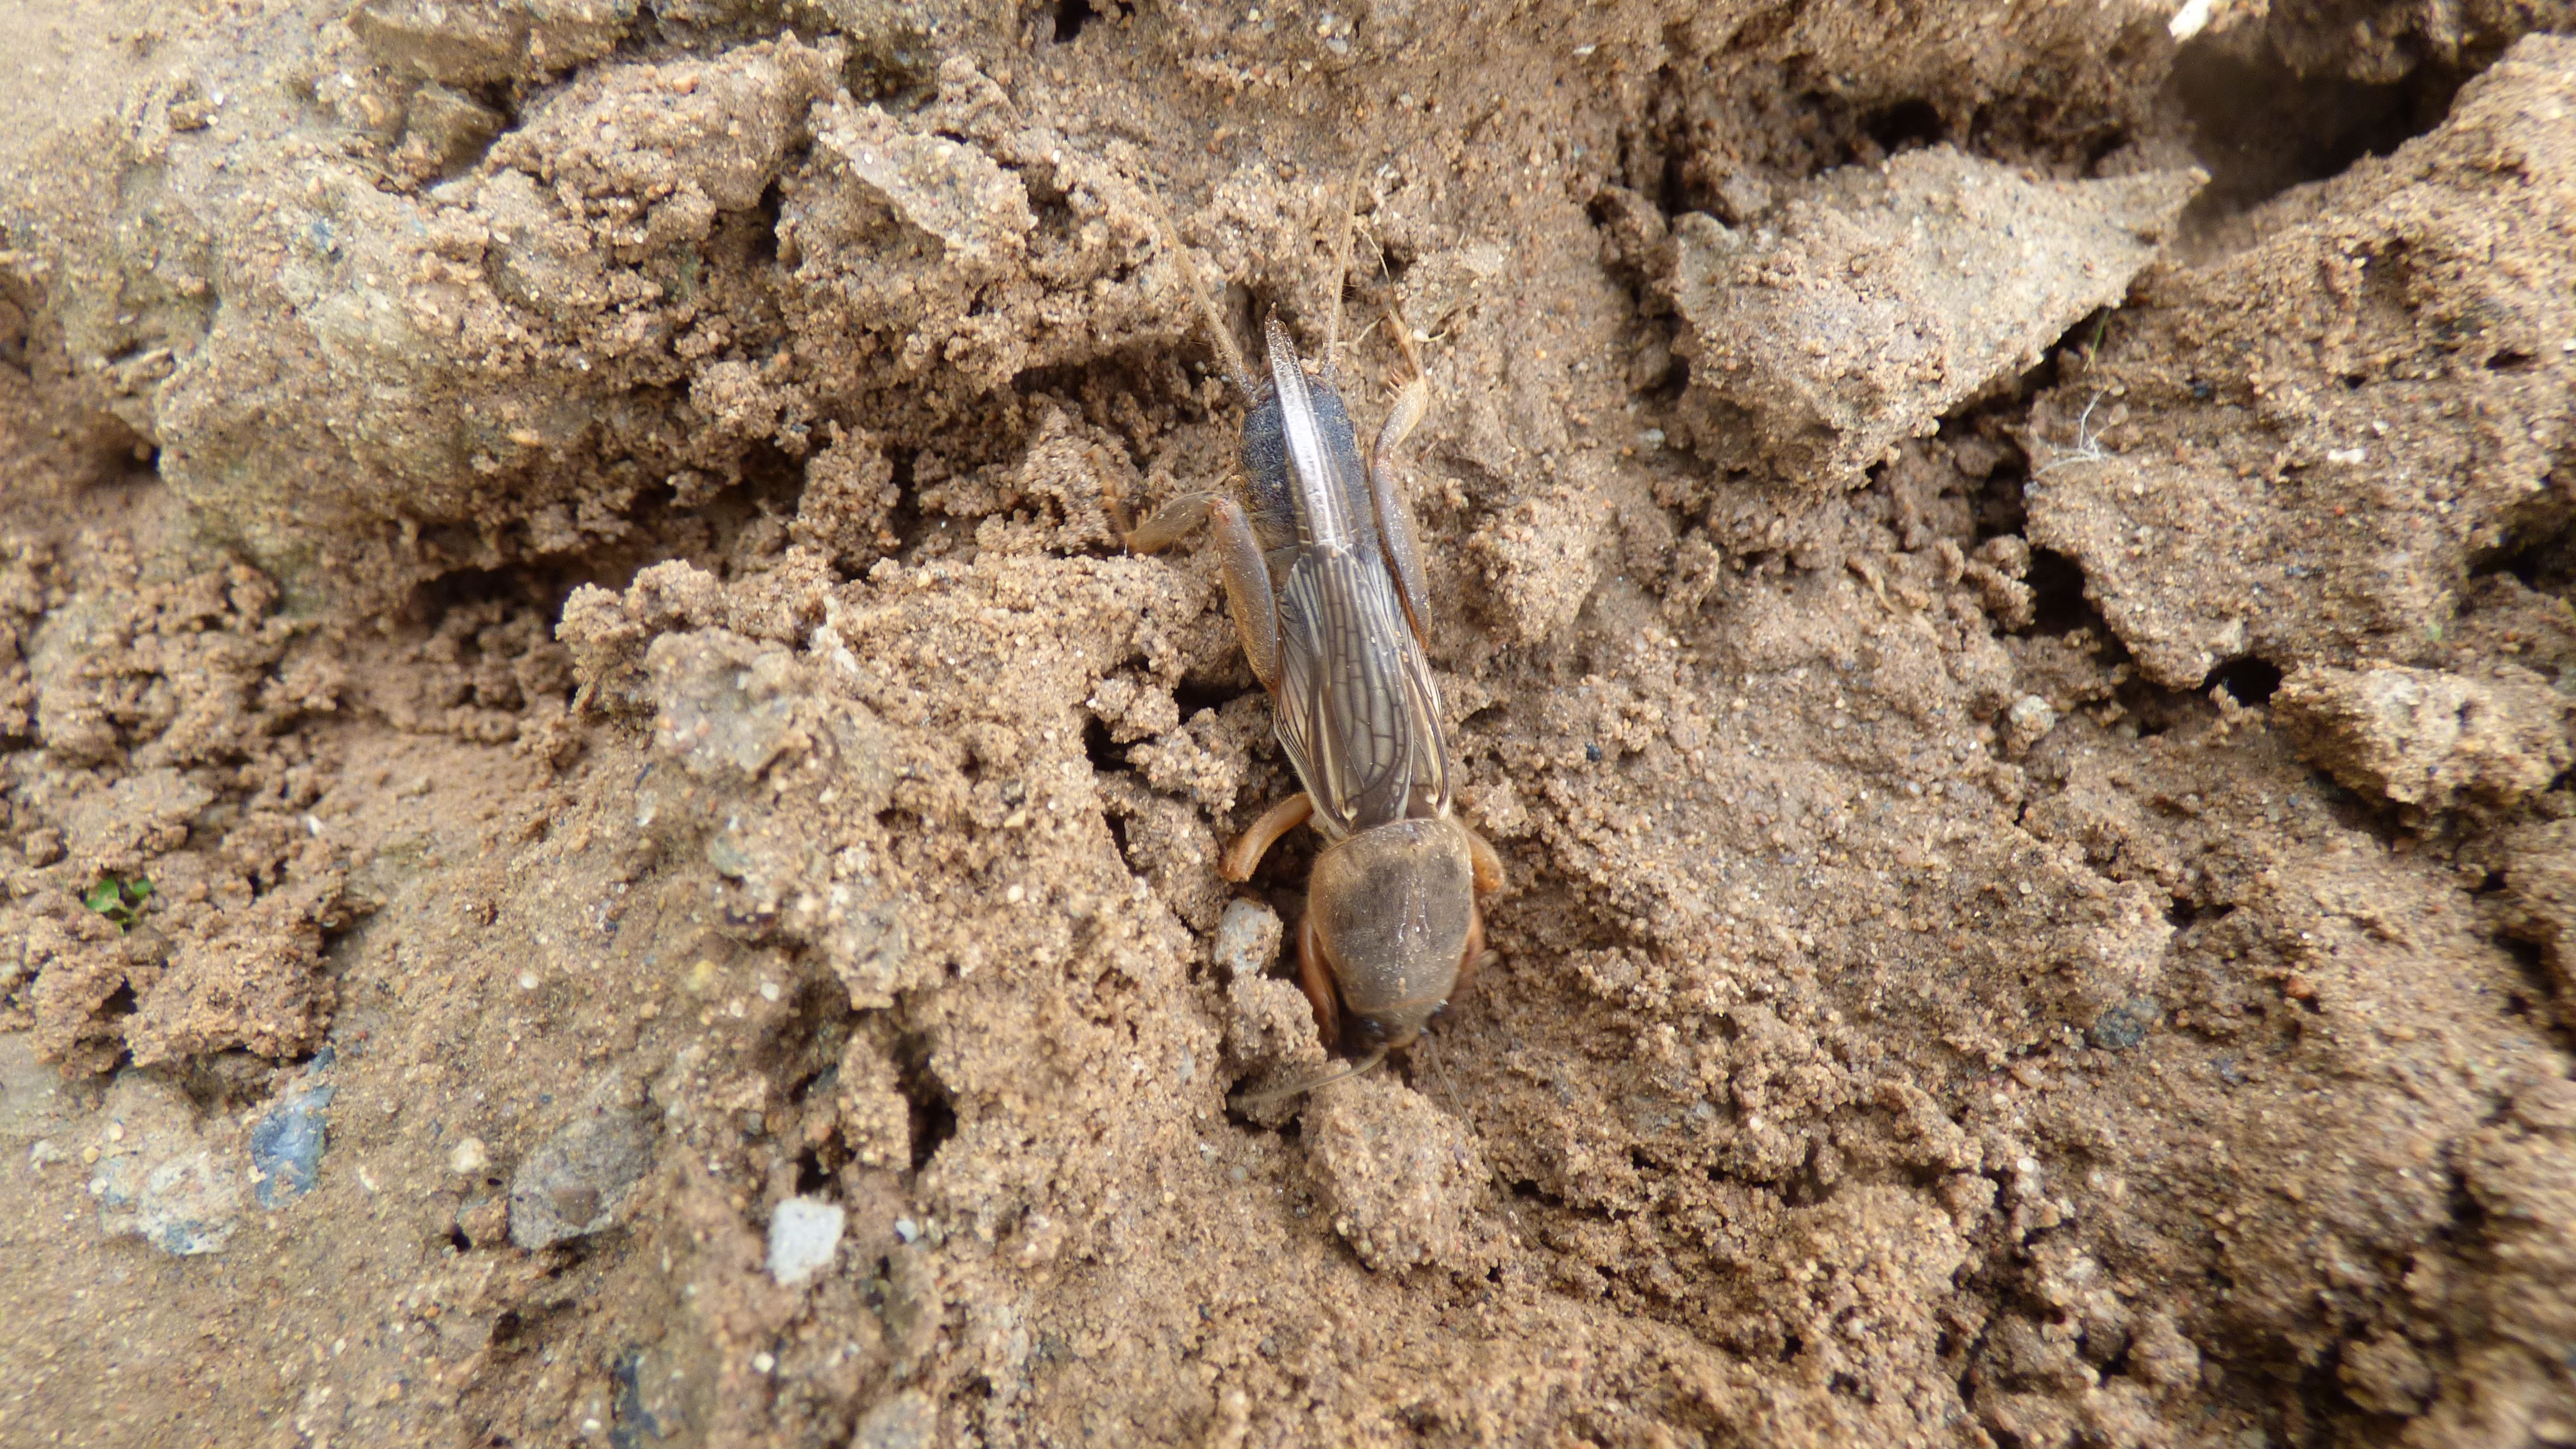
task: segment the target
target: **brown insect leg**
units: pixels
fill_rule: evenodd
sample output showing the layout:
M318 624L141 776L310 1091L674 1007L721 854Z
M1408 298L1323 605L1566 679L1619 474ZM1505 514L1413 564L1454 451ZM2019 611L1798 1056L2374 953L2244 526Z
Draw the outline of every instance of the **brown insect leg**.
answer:
M1497 851L1480 835L1470 829L1467 833L1471 855L1473 887L1476 897L1481 898L1500 890L1506 882L1505 869Z
M1269 848L1282 836L1307 820L1312 812L1312 799L1302 791L1272 806L1226 849L1220 859L1219 870L1224 879L1238 883L1248 880Z
M1131 551L1149 553L1162 550L1204 523L1213 523L1228 604L1249 664L1264 689L1274 691L1279 674L1280 633L1275 598L1263 553L1240 502L1223 493L1199 492L1176 498L1135 530L1122 532L1122 540ZM1116 522L1115 501L1111 500L1112 518Z
M1131 528L1127 525L1122 501L1116 497L1114 483L1104 484L1104 503L1125 547L1132 552L1143 554L1156 553L1178 541L1206 522L1212 505L1222 495L1212 492L1196 492L1175 498L1142 524Z
M1411 512L1394 477L1391 455L1427 413L1429 392L1409 331L1400 314L1391 314L1392 329L1414 375L1401 389L1371 451L1367 476L1380 539L1401 601L1418 642L1427 647L1427 589Z
M1450 991L1450 999L1454 1002L1470 985L1486 954L1485 939L1480 909L1471 907L1470 927L1460 965Z
M1210 506L1222 559L1223 580L1231 612L1252 671L1264 689L1275 694L1280 676L1280 625L1266 559L1241 504L1231 497L1218 497Z
M1297 941L1300 985L1310 1003L1322 1045L1330 1053L1338 1044L1340 1009L1334 981L1315 936L1310 916L1300 920Z

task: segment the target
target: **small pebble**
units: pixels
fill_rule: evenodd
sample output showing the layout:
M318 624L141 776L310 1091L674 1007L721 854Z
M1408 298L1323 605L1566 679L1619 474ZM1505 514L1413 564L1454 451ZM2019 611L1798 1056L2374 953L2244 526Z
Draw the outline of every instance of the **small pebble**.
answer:
M1231 980L1263 977L1280 948L1284 928L1278 916L1268 906L1248 900L1230 901L1215 933L1211 947L1212 960Z
M597 1108L576 1117L520 1162L509 1188L509 1232L515 1246L531 1251L605 1230L619 1221L634 1190L652 1164L655 1137L652 1117L635 1107Z
M249 1142L250 1155L256 1175L256 1196L261 1207L274 1209L313 1190L318 1183L319 1162L327 1144L327 1124L322 1112L337 1093L334 1087L321 1085L292 1094L271 1110L252 1129Z
M780 1202L769 1224L767 1264L770 1273L781 1285L792 1286L806 1282L831 1264L844 1232L846 1214L842 1206L817 1197L795 1196Z
M930 1449L938 1430L938 1412L928 1397L920 1389L908 1389L876 1404L862 1417L851 1440L851 1449Z
M899 1240L908 1244L914 1242L919 1236L919 1226L910 1218L898 1218L893 1225L895 1233Z
M2058 720L2057 714L2047 701L2036 695L2026 695L2011 706L2006 715L2005 732L2008 744L2015 749L2027 749L2053 730Z
M478 1174L488 1167L490 1160L486 1146L478 1137L468 1136L458 1141L450 1151L449 1166L452 1172L461 1175Z
M2092 1045L2103 1050L2124 1051L2140 1045L2161 1014L2160 1004L2155 998L2142 996L2122 1003L2103 1012L2085 1034Z

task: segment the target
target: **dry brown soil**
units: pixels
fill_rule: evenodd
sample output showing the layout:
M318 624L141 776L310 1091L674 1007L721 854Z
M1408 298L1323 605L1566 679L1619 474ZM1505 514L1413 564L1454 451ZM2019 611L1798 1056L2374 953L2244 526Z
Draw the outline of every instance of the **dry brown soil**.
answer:
M795 0L30 0L0 10L0 1443L123 1446L1321 1444L2214 1446L2576 1444L2576 787L2576 50L2553 3L2054 3ZM1321 1057L1281 951L1315 847L1301 831L1243 888L1218 879L1217 848L1293 785L1226 619L1209 550L1128 557L1110 519L1228 475L1242 414L1190 301L1205 276L1240 336L1273 310L1320 349L1344 219L1353 223L1339 371L1368 427L1404 376L1392 328L1420 337L1434 410L1403 456L1435 599L1431 644L1471 821L1508 862L1482 975L1392 1067L1250 1114L1228 1094Z

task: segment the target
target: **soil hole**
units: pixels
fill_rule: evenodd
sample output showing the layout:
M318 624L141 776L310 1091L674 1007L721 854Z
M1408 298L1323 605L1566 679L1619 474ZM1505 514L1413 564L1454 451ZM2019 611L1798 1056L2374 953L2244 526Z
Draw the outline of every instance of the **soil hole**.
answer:
M1078 39L1083 30L1091 21L1100 18L1100 11L1087 0L1058 0L1052 7L1052 40L1059 44L1070 43Z
M2174 896L2166 912L2168 920L2178 931L2203 922L2214 923L2226 919L2237 908L2231 903L2223 903L2212 906L2203 906L2187 897Z
M2576 586L2576 531L2570 531L2570 515L2548 506L2514 522L2501 544L2472 561L2471 572L2473 578L2509 574L2530 590L2561 595Z
M525 611L537 612L550 619L559 617L563 602L579 584L594 581L577 570L542 567L488 569L454 568L415 586L406 601L402 622L410 627L429 630L456 613L480 611L502 616Z
M2034 593L2033 621L2028 632L2039 635L2061 634L2095 623L2096 613L2085 595L2085 579L2080 565L2073 558L2050 549L2034 548L2025 581Z
M2427 64L2395 83L2370 84L2335 75L2301 74L2275 54L2242 55L2206 41L2183 46L2174 63L2174 89L2196 133L2195 150L2213 178L2185 215L2186 232L2238 214L2291 187L2339 174L2367 155L2383 155L2441 123L2466 74Z
M1208 684L1185 678L1172 689L1177 716L1185 723L1202 711L1219 710L1243 693L1236 689Z
M504 1309L493 1319L488 1342L496 1355L514 1352L523 1347L530 1326L520 1313L513 1309Z
M833 1176L824 1169L818 1150L809 1148L796 1160L796 1193L807 1195L817 1194L830 1185ZM953 1112L950 1126L953 1133Z
M2557 1010L2557 996L2546 951L2539 943L2512 936L2498 935L2494 942L2513 962L2526 985L2507 991L2506 1014L2532 1021L2564 1048L2576 1031Z
M1947 128L1938 110L1927 100L1913 99L1900 102L1869 114L1863 121L1861 129L1889 155L1937 144L1947 138Z
M1114 743L1107 724L1095 716L1087 719L1084 728L1084 745L1087 758L1096 772L1106 773L1125 771L1129 766L1126 749Z
M2201 691L2204 695L2210 688L2224 688L2241 705L2252 707L2267 705L2283 678L2282 669L2258 657L2248 656L2221 663L2203 682Z
M131 983L127 982L119 985L98 1007L96 1014L102 1020L112 1021L133 1014L138 1008L138 997Z
M911 1145L911 1166L916 1173L925 1168L940 1147L955 1135L957 1122L953 1099L945 1087L924 1062L905 1073L901 1088L910 1105L908 1113Z

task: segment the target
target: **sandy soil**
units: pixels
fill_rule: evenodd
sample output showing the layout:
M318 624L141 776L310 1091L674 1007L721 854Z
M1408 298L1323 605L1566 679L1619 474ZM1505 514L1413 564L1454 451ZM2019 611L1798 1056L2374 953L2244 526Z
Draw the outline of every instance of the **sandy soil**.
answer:
M2576 1444L2576 830L2568 696L2576 639L2576 52L2553 5L2033 4L1008 5L985 0L40 0L0 21L0 1442L97 1445L1812 1444L2187 1446ZM1194 274L1320 346L1342 217L1357 213L1342 365L1369 426L1401 376L1389 312L1423 337L1435 405L1407 458L1466 813L1510 867L1478 982L1395 1067L1247 1116L1228 1093L1321 1053L1281 955L1314 845L1293 835L1247 888L1217 878L1217 848L1292 785L1202 550L1127 557L1109 517L1226 476L1241 415L1188 300Z

